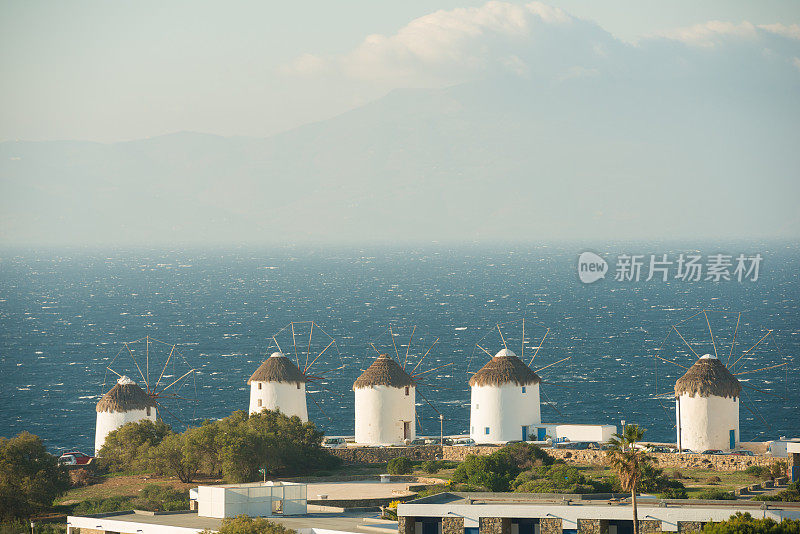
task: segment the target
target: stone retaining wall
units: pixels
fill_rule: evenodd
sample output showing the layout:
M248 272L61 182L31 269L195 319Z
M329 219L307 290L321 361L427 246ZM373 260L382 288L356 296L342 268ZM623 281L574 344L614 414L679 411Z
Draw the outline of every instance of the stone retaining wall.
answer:
M739 471L753 465L768 466L781 459L765 456L698 455L693 455L661 453L651 453L652 457L656 459L657 466L661 468L703 468L721 471ZM549 454L571 464L594 465L603 465L606 451L587 450L545 449ZM462 461L468 454L481 455L490 454L498 450L500 446L473 446L469 447L444 447L444 459L449 460Z
M765 456L747 456L651 453L652 457L656 459L657 466L661 468L702 468L720 471L741 471L752 465L768 466L782 459ZM442 457L442 447L435 445L428 446L402 447L352 447L330 450L331 453L341 458L345 463L358 464L370 464L385 463L394 458L405 457L414 460L434 460ZM587 450L545 449L553 457L562 459L571 464L594 465L603 465L606 451ZM445 446L443 450L444 460L463 461L467 455L487 455L499 450L501 446Z
M441 447L436 445L424 446L404 447L353 447L329 449L330 453L342 459L345 463L354 464L372 464L385 463L395 458L404 457L414 460L435 460L441 458Z

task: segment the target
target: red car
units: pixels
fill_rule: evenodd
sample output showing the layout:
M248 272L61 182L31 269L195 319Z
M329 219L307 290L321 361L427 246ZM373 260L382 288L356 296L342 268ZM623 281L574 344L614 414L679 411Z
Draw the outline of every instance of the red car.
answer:
M93 457L79 451L67 451L60 456L58 460L61 465L73 466L76 465L86 465L90 463L93 459Z

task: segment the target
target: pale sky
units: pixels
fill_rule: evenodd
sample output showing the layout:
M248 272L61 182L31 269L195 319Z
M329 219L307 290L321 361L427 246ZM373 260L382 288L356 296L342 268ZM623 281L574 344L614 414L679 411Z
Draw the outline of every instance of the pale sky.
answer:
M307 123L328 118L383 96L391 89L417 83L414 79L393 81L340 77L310 80L290 72L300 58L326 59L349 54L373 34L391 36L414 20L436 11L484 5L483 0L377 2L373 0L273 2L249 0L219 2L191 1L3 1L0 11L0 141L73 139L109 142L150 137L178 131L194 131L226 135L265 136ZM716 20L757 25L781 24L788 29L800 22L800 2L769 0L662 1L650 0L552 0L544 3L596 24L623 42L637 42L641 37Z

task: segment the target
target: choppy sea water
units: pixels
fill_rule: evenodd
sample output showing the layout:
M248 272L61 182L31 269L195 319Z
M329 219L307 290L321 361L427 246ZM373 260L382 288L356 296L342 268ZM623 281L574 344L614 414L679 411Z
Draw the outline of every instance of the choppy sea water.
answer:
M125 342L148 336L177 345L178 354L165 369L158 364L168 355L153 344L153 369L141 371L152 378L163 370L162 385L179 377L184 368L198 368L195 381L180 382L180 396L199 400L175 405L176 416L188 424L221 417L248 406L248 378L270 350L270 337L291 321L313 320L337 341L337 351L327 351L314 369L322 379L310 388L309 417L331 435L353 435L353 381L376 355L370 341L387 353L395 350L384 331L392 324L400 360L404 359L411 328L417 326L409 360L425 377L418 396L419 434L439 435L439 412L443 413L445 434L466 433L469 422L469 374L488 359L476 343L493 353L503 347L494 325L517 320L503 327L505 342L519 354L522 348L519 318L526 317L526 361L549 328L532 367L537 369L571 356L568 360L541 371L544 421L595 423L637 422L646 428L648 440L674 440L673 402L660 398L692 362L692 353L674 332L660 348L671 327L703 309L709 309L678 327L698 354L717 351L724 362L736 360L771 328L774 334L737 362L736 373L777 367L740 376L749 385L742 394L741 433L744 441L800 435L798 374L800 341L800 248L788 243L689 244L651 246L618 244L590 248L612 262L622 253L671 254L759 253L764 257L757 282L661 280L618 282L611 275L591 285L581 284L575 272L579 246L422 247L405 249L288 249L76 251L40 252L12 249L0 250L0 436L11 436L25 429L43 437L50 448L74 447L92 450L96 401L110 382L109 363L136 379L137 372L122 350ZM165 414L165 419L180 428L181 423ZM655 359L656 353L679 365ZM419 357L438 339L426 358ZM712 344L707 326L716 336Z

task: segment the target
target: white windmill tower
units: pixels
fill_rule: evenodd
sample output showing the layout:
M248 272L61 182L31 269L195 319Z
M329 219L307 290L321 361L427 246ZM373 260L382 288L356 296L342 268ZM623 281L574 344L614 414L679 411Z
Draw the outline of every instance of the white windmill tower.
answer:
M125 343L107 365L102 389L104 393L96 406L95 454L98 455L109 433L128 423L149 419L153 421L166 415L172 423L186 426L193 417L197 402L196 369L191 368L176 346L148 336L134 341ZM114 385L106 391L106 384L112 378L116 378ZM144 389L127 375L138 376ZM159 378L153 383L152 379L157 373Z
M249 379L250 390L249 413L254 414L266 410L277 410L288 416L296 416L305 422L309 421L307 406L308 393L317 393L307 391L307 385L313 384L324 390L324 374L342 369L344 365L335 339L329 335L314 321L296 321L288 324L272 336L268 351L276 349L256 370ZM279 340L282 337L289 356L282 351ZM314 375L310 374L312 367L315 371Z
M96 406L97 417L96 422L95 447L95 456L99 456L99 452L103 445L108 434L127 423L136 422L146 419L155 421L157 417L156 402L143 389L127 376L121 376L110 390L104 394Z
M690 368L675 362L672 358L655 355L656 367L656 397L665 398L674 397L677 445L680 451L686 449L696 452L707 450L732 450L740 447L740 406L744 407L768 425L753 403L752 408L742 403L742 394L748 397L745 388L782 399L778 394L749 385L747 377L740 380L739 376L787 366L788 361L754 370L737 370L736 365L741 361L742 365L753 360L753 350L769 337L778 350L770 329L757 342L732 362L736 341L742 314L716 310L702 310L671 327L658 352L663 351L671 335L675 333L689 350L693 363ZM733 330L731 345L723 363L718 351L721 334L713 332L709 315L722 313L722 322L733 323L733 316L736 320ZM686 371L675 381L673 390L666 394L658 395L659 361L667 362ZM700 356L688 339L698 336L683 335L691 328L707 331L714 354L707 353ZM669 373L662 373L662 382L670 380ZM688 321L703 314L693 324ZM683 334L677 327L684 329Z
M470 417L470 437L478 443L503 443L516 440L529 440L531 427L541 423L541 411L540 386L543 379L530 367L549 332L549 327L536 347L528 364L523 360L527 341L525 334L526 319L498 324L477 343L476 347L492 358L470 377L469 383L471 390ZM505 325L507 331L521 329L521 357L508 348L507 339L502 330ZM498 335L503 347L494 356L481 345L495 331ZM570 359L567 357L539 369L539 371ZM544 326L528 321L528 325L546 329Z
M686 448L698 452L711 449L730 450L739 446L740 439L739 420L739 400L742 386L736 378L715 355L705 354L697 360L674 385L677 420L677 437L681 449Z
M353 385L355 397L355 440L357 444L374 445L397 445L416 438L416 397L417 393L438 413L435 407L419 392L417 387L423 379L423 375L450 365L450 363L417 373L416 371L438 341L438 337L411 369L409 359L416 359L416 355L411 352L416 326L412 330L401 365L395 337L398 335L390 325L384 333L389 335L397 360L377 349L374 340L370 345L379 355L373 362L357 379Z
M355 440L357 444L376 445L394 445L401 444L406 440L413 440L416 436L416 385L413 379L396 361L386 354L380 354L353 384L355 395Z

